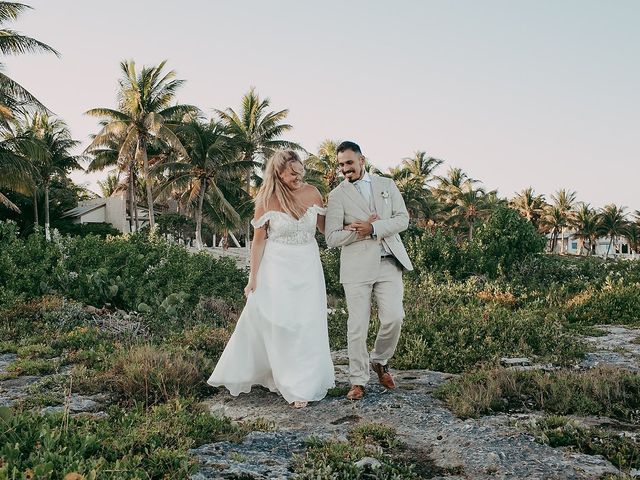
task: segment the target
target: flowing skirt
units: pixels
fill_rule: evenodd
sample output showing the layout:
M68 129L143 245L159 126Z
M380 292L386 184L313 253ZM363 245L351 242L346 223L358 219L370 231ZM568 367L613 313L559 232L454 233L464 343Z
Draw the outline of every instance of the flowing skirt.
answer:
M249 392L253 385L261 385L281 394L287 402L302 401L317 401L325 397L327 390L335 385L334 370L330 354L327 324L327 307L325 283L318 247L315 241L302 245L283 244L267 240L256 280L256 289L249 296L235 329L208 382L211 386L225 386L233 396Z

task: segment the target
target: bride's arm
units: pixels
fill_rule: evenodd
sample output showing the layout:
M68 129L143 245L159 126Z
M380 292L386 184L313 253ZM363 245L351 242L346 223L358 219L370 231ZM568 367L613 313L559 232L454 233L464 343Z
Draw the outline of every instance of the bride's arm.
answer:
M266 224L254 229L254 238L251 247L249 280L244 290L246 296L255 290L257 285L256 283L257 275L264 251L267 233L267 224ZM256 209L254 220L259 220L263 213L265 213Z

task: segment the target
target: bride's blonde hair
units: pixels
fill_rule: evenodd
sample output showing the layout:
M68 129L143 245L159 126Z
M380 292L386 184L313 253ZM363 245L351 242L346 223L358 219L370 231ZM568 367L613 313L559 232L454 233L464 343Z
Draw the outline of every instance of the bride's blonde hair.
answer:
M292 192L282 181L280 176L291 163L300 163L304 170L304 165L298 154L292 150L277 150L268 160L265 168L263 182L256 197L255 202L256 206L263 209L265 211L269 211L269 202L275 197L283 211L297 219L304 215L305 209L303 205L297 202Z

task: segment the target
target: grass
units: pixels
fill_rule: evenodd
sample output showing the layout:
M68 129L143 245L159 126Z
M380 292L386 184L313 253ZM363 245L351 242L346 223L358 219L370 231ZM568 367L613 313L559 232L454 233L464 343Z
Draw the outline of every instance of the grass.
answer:
M589 455L601 455L621 470L626 471L635 468L640 468L640 439L623 435L600 428L584 427L565 417L559 416L548 416L536 421L528 423L526 427L535 437L537 441L553 447L567 447Z
M7 366L6 373L0 375L0 380L19 377L25 375L44 375L51 374L57 371L59 364L58 362L46 359L30 359L19 359Z
M442 283L428 277L415 285L407 285L407 297L405 301L406 316L403 331L393 363L394 367L406 369L417 368L456 373L461 373L484 363L495 363L502 357L534 357L546 362L561 364L570 364L583 355L585 347L566 327L558 315L536 305L514 308L514 294L496 287L492 290L486 285L477 285L470 281L465 283Z
M448 408L461 418L475 417L498 412L532 410L539 410L559 415L577 414L586 415L602 415L626 421L638 422L640 409L640 374L609 368L597 368L589 371L560 371L549 373L537 371L518 371L502 369L493 369L467 373L438 388L435 395L446 403Z
M145 344L122 349L115 355L112 366L107 373L111 388L124 403L141 402L146 405L152 405L165 402L175 397L190 397L211 391L205 382L207 377L213 369L213 363L198 352L169 352L157 346Z
M165 404L146 409L137 404L130 408L112 407L108 412L108 418L71 417L60 414L41 415L30 412L0 408L0 445L3 445L0 466L0 476L9 472L17 478L61 478L70 473L82 475L86 478L114 479L144 479L185 478L196 471L197 464L187 451L204 443L228 440L239 441L249 432L263 428L261 423L234 424L230 420L213 416L188 399L175 399Z
M294 472L299 479L328 480L339 478L343 480L367 479L374 480L396 480L429 478L451 472L434 466L427 453L410 449L399 440L394 429L385 425L373 423L358 425L348 433L348 442L336 441L322 441L312 437L307 441L305 453L294 458L293 467ZM375 459L380 464L358 466L356 463L366 457ZM458 468L457 473L461 473Z

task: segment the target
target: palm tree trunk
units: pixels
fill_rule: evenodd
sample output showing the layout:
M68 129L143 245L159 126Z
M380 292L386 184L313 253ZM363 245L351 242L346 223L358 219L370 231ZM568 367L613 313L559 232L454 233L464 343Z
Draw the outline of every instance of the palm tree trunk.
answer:
M229 250L228 249L228 238L229 232L227 228L224 228L223 231L223 237L222 241L223 251Z
M39 225L38 199L37 192L37 191L38 190L34 189L33 201L34 205L34 226L37 228Z
M202 227L202 215L203 203L206 190L207 186L207 179L203 178L201 181L199 196L198 201L198 206L196 212L196 247L198 250L202 249L202 235L201 231Z
M44 212L45 218L45 237L47 241L51 239L50 231L50 227L49 220L50 222L49 213L49 187L48 183L45 183L44 188Z
M147 204L149 212L148 214L150 230L153 230L155 225L155 221L153 205L152 182L149 174L148 155L147 156L146 140L141 136L138 141L136 156L137 162L139 164L139 158L142 158L143 172L145 180L147 199Z
M246 229L246 234L245 245L248 253L249 251L250 253L250 239L251 227L250 220L251 219L247 220ZM251 193L251 172L250 169L247 173L246 184L247 192L250 197Z
M130 233L134 232L134 193L133 184L134 186L133 177L133 170L131 166L129 168L129 181L128 190L129 212L129 221Z
M564 227L562 227L561 230L561 249L560 253L563 254L565 253L564 242Z
M605 257L606 258L608 258L609 252L610 254L610 249L613 243L614 239L613 235L612 237L611 235L610 240Z

